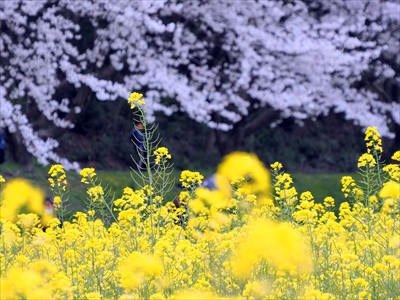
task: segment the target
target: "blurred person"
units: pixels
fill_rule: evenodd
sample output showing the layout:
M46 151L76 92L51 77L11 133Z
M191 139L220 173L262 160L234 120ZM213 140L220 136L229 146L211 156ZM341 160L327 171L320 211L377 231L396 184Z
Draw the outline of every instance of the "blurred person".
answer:
M60 223L59 227L62 227L62 221L55 211L55 208L53 199L50 197L46 197L44 201L44 212L41 216L41 223L44 231L45 231L47 227L47 223L52 219L55 218L59 219Z
M46 197L45 200L44 205L45 203L45 213L48 214L54 214L54 204L52 198L48 197Z
M138 160L137 165L139 169L143 168L144 163L147 155L147 152L145 148L145 143L143 129L144 131L144 126L142 122L138 121L139 122L135 122L133 130L131 132L131 140L135 145L136 150L138 155Z
M4 129L0 128L0 164L3 164L5 161L5 152L6 144L5 137L5 133Z

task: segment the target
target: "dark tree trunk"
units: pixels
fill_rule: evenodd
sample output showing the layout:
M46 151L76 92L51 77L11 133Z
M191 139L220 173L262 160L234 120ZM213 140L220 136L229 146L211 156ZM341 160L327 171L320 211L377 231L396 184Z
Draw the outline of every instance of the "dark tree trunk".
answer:
M213 147L214 147L216 139L216 135L214 130L210 130L210 132L207 139L206 148L206 153L209 154L211 153Z
M28 172L32 172L34 169L33 159L33 155L28 152L23 142L22 134L18 131L14 132L16 133L11 133L10 136L10 142L7 146L8 152L11 153L12 159L16 162L22 165Z
M229 144L229 137L228 135L229 133L217 130L214 130L217 144L218 150L221 156L223 156L227 154L232 150Z
M266 126L268 126L279 117L279 112L269 108L265 108L254 112L254 113L247 118L236 124L234 130L233 129L234 135L234 142L233 146L235 149L239 149L243 143L245 137L250 135L261 129ZM247 119L252 118L249 120Z
M234 125L232 130L225 132L217 130L213 130L213 136L210 135L207 142L207 149L209 149L210 145L215 139L217 146L218 150L221 156L225 155L231 152L236 150L240 150L244 142L245 137L250 135L263 128L270 125L274 121L278 119L279 115L279 111L274 110L270 108L264 108L255 110L249 114L246 118L244 118L239 122ZM213 115L216 122L222 121L218 115Z

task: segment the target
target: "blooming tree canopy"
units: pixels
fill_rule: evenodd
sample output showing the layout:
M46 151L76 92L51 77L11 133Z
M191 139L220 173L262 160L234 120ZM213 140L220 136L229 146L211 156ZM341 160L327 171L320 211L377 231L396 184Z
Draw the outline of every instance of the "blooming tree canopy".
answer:
M6 127L10 133L18 135L25 148L43 164L53 161L64 165L66 169L79 169L79 165L57 155L55 151L59 144L50 128L72 129L78 114L85 109L85 100L89 94L101 101L113 101L121 97L127 99L132 91L145 93L148 118L152 120L156 111L169 115L182 110L191 118L217 130L228 131L247 116L261 109L277 112L278 116L270 126L289 116L301 120L327 114L331 111L343 114L362 128L376 125L383 136L394 137L389 124L400 124L400 105L397 98L385 97L380 84L389 78L398 87L400 83L400 53L399 48L400 4L397 0L327 1L320 0L200 1L161 0L147 1L73 1L65 0L23 1L0 1L0 126Z

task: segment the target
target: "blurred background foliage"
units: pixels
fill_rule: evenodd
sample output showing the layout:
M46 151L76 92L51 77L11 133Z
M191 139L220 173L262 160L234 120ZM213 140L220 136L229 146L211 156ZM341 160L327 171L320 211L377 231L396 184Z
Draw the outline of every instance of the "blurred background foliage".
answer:
M246 134L240 144L235 144L235 131L223 132L228 151L238 150L256 153L267 166L276 161L280 161L288 172L313 173L330 173L355 172L358 158L365 150L364 135L361 129L352 123L344 120L343 116L332 113L325 117L320 117L315 120L305 119L303 126L299 126L293 119L287 119L273 128L266 125L254 132ZM131 155L135 154L134 146L130 140L130 133L133 127L133 115L126 101L121 99L116 102L102 102L94 100L90 101L88 109L81 114L74 129L65 132L59 139L61 146L58 150L60 154L73 161L78 161L82 167L88 166L103 170L128 170L134 166ZM185 113L180 112L169 116L161 114L155 115L162 146L168 147L173 158L174 165L177 170L188 169L192 170L205 171L215 168L225 153L219 147L216 135L222 134L190 119ZM386 161L391 156L393 140L383 139ZM7 153L7 158L12 158L11 153Z

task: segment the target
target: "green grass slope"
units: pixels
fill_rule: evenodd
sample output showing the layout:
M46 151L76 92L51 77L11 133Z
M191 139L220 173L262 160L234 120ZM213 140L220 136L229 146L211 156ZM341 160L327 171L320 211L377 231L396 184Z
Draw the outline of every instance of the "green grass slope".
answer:
M341 181L342 176L350 175L357 179L358 174L308 174L296 173L291 175L299 195L303 192L310 191L313 195L316 202L323 202L325 197L330 196L335 199L337 208L345 199L341 190ZM49 168L36 164L33 171L28 172L21 166L12 162L6 162L0 166L0 174L8 181L14 178L24 178L29 180L36 186L42 188L50 197L52 194L49 185L48 179L49 177L48 172ZM110 191L110 196L115 199L120 198L125 187L137 188L132 176L137 176L134 172L128 171L96 171L98 179L106 190ZM81 176L77 173L73 171L66 171L68 184L67 186L70 215L78 211L85 211L86 207L85 201L87 198L87 185L81 182ZM167 195L165 201L172 201L178 194L180 190L175 186ZM178 184L180 175L180 171L173 171L172 177ZM201 173L206 177L212 174L212 170L203 170Z

